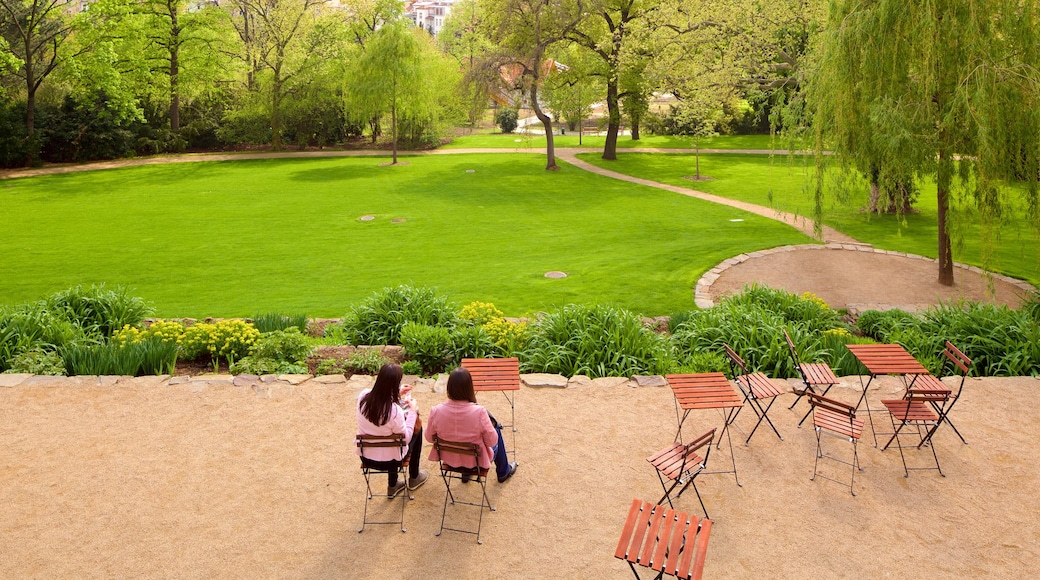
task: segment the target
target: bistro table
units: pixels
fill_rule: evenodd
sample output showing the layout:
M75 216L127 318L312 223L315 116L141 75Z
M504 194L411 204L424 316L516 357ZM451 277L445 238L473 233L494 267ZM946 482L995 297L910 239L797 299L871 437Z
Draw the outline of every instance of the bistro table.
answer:
M666 375L666 379L674 393L678 428L675 440L682 443L682 426L691 410L719 409L723 416L724 421L723 432L726 436L729 446L732 465L732 470L724 471L702 472L706 474L733 473L738 486L742 486L738 478L729 429L743 405L743 400L722 372L713 372L711 373L683 374ZM721 433L716 448L721 446Z
M865 404L875 444L877 448L877 439L867 395L867 391L874 378L881 375L900 376L908 391L912 389L917 377L930 374L928 370L899 344L847 344L847 348L867 370L869 374L869 378L865 383L860 375L860 381L863 388L861 396L855 407L858 411L860 404Z
M510 424L501 424L501 428L509 428L512 433L512 448L507 450L507 454L512 453L514 462L516 458L516 450L515 395L520 389L519 363L516 357L509 358L463 358L461 366L470 371L473 382L474 392L501 392L510 406Z

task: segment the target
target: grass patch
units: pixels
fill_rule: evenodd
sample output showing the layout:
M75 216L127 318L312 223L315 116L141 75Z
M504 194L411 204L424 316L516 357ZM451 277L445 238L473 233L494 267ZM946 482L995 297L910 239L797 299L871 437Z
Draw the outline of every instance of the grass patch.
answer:
M811 217L813 205L814 158L756 155L700 155L700 172L712 180L693 182L683 177L694 174L694 156L682 154L623 153L617 161L604 161L593 153L579 155L583 161L618 172L766 206ZM935 258L937 254L937 212L935 182L923 181L919 184L920 194L915 207L920 212L904 216L867 214L859 209L867 206L869 193L865 183L843 195L834 183L827 184L823 222L857 239L883 249L903 251ZM984 239L978 226L962 220L954 225L954 260L979 266L1040 284L1040 240L1027 220L1023 201L1005 214L1005 221L994 234ZM984 252L992 252L992 257L983 265Z
M507 134L496 133L477 133L457 137L450 143L440 148L446 149L475 148L518 148L544 151L546 144L544 135L517 133ZM700 145L701 149L771 149L771 139L770 135L730 135L702 139ZM679 149L693 149L694 145L691 138L682 136L648 135L635 142L629 136L619 136L617 142L618 149L647 148ZM585 147L603 150L606 136L582 135L579 146L579 136L568 134L554 136L554 146L559 147ZM784 146L781 142L777 141L776 148Z
M568 303L613 304L650 316L692 307L692 289L699 275L722 260L742 252L810 240L796 231L775 221L668 192L616 181L564 165L559 172L544 172L542 161L527 155L490 154L407 157L408 165L385 167L385 158L278 159L167 164L6 180L0 188L0 272L0 305L26 302L73 285L100 282L123 285L154 305L156 316L248 316L260 312L305 312L312 316L339 316L378 289L406 284L433 287L459 304L479 300L493 302L509 316L526 315ZM552 269L567 272L569 277L552 281L543 275Z

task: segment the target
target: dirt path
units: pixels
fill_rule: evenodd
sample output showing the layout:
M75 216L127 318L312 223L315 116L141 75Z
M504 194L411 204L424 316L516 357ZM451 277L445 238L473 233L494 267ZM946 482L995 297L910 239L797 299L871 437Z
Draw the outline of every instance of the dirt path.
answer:
M520 469L510 482L488 484L488 494L497 511L483 515L483 546L472 536L449 532L437 537L445 486L434 476L406 507L406 534L390 526L370 527L358 535L365 486L354 450L356 384L278 383L234 387L229 381L166 383L153 378L77 377L65 379L41 378L0 391L0 578L503 578L624 578L631 573L613 554L631 499L659 500L663 491L645 458L671 443L675 432L674 396L667 387L631 388L623 379L560 389L521 388L516 397ZM927 577L1034 578L1040 554L1039 438L1034 436L1040 405L1006 405L1007 394L1036 392L1040 381L1030 378L968 380L955 422L970 444L965 446L946 428L934 439L944 474L917 470L905 479L898 451L874 449L869 427L858 447L864 471L856 475L856 498L841 486L812 476L816 441L812 428L795 428L806 404L787 410L795 396L784 393L769 412L785 441L763 427L746 448L739 429L732 432L741 488L730 475L705 475L696 480L713 521L705 578L897 578L912 569ZM683 430L700 433L721 422L716 412L692 413ZM858 379L849 376L830 394L853 403L858 393ZM900 392L896 379L875 382L870 404ZM457 505L447 514L454 525L475 525L475 509ZM847 442L825 437L825 451L847 459L853 449ZM725 442L709 456L709 467L728 468L730 452ZM375 497L371 507L379 517L398 511L400 504ZM424 413L445 396L426 390L415 395ZM910 466L925 466L932 458L929 450L907 449ZM679 509L701 513L692 489L675 504ZM829 462L824 473L847 481L849 468ZM749 431L754 415L746 408L735 424ZM503 397L481 397L498 414Z

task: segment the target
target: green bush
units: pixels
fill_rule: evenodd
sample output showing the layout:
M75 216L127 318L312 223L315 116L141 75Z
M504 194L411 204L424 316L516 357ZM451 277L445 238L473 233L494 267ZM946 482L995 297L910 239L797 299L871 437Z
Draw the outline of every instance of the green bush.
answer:
M556 373L568 376L580 374L596 377L664 373L672 364L667 340L644 327L639 316L623 309L607 306L588 306L571 304L548 314L533 325L527 346L521 354L521 367L526 372Z
M744 287L742 292L727 298L726 301L734 305L755 305L780 316L787 322L804 327L811 331L821 331L839 327L842 323L840 314L828 306L823 300L808 291L800 296L781 290L755 284Z
M411 360L407 360L401 363L403 373L407 375L422 375L422 368L421 364L417 361Z
M249 355L260 337L259 331L250 324L240 320L223 320L214 324L208 323L198 323L186 328L180 339L181 354L185 360L197 360L206 354L210 355L215 371L218 367L221 359L226 359L229 365Z
M510 108L500 108L495 114L495 124L499 126L503 133L511 133L518 127L518 111Z
M35 302L12 308L0 308L0 371L7 369L14 357L33 349L53 350L64 346L89 341L82 328L65 318L57 315L47 307L46 302Z
M464 358L481 358L499 356L500 350L482 326L461 326L451 330L450 335L452 348L450 360L457 365Z
M255 315L253 319L253 324L261 334L292 328L296 328L301 332L306 332L308 319L306 315L300 314L292 315L288 315L277 313L264 313Z
M280 330L262 334L251 350L251 354L229 364L229 371L234 374L301 374L307 372L306 360L311 352L311 348L305 337L297 327L293 326L285 330Z
M10 361L10 368L3 372L12 373L27 373L37 375L64 375L66 371L64 364L60 355L56 352L37 347L13 356Z
M718 352L708 351L686 354L682 359L678 360L673 370L677 373L693 373L722 372L728 375L730 374L730 366L727 358Z
M378 349L372 348L370 349L359 349L350 354L346 359L328 358L321 361L318 365L315 372L319 375L340 374L359 374L376 375L382 366L391 361Z
M672 313L669 317L668 326L669 333L674 334L681 325L692 317L696 311L686 310Z
M401 329L401 342L408 357L420 364L425 374L435 374L443 371L448 363L453 348L451 332L448 328L410 322Z
M908 326L913 326L917 324L917 320L915 316L905 311L897 309L883 311L869 310L860 314L856 322L857 327L863 335L882 342L890 342L889 337L901 327Z
M86 333L103 338L109 337L117 330L127 325L134 326L140 325L144 318L151 314L151 308L140 298L132 296L122 286L112 290L101 284L85 288L78 286L52 295L46 301L48 309L81 327Z
M454 326L457 320L455 310L448 302L446 298L436 294L435 290L428 288L417 288L404 285L381 290L359 305L352 308L345 318L343 324L343 333L350 343L356 345L402 345L401 330L409 323L431 326L448 327Z

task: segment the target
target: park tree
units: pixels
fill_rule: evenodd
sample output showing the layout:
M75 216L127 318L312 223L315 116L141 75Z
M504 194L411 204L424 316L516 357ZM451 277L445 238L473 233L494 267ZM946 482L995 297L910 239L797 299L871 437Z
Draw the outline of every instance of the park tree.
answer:
M452 10L437 37L437 41L441 50L455 59L459 68L465 73L457 88L459 101L467 105L467 113L471 127L476 126L477 122L486 111L490 88L494 86L497 72L478 66L494 48L486 30L483 9L477 0L463 0L453 5Z
M937 187L939 284L954 284L950 216L958 191L984 230L999 220L1011 202L1010 191L1023 191L1032 225L1040 227L1037 179L1040 172L1040 5L1034 0L948 0L941 2L878 0L867 3L845 0L832 3L820 61L811 86L818 150L832 149L846 162L873 165L883 176L933 178ZM822 197L822 157L816 191L818 208ZM1010 180L1024 180L1023 188L1007 187Z
M646 66L646 59L652 58L652 52L634 45L633 39L637 37L641 27L645 26L650 15L659 8L660 0L590 0L589 6L583 10L587 15L580 23L567 31L567 38L589 51L601 61L597 74L602 77L606 88L605 99L608 116L607 132L602 159L616 160L617 139L622 117L621 103L633 92L645 94L646 88L639 82L624 84L625 77L635 80L640 70Z
M450 117L450 95L458 81L458 72L454 60L441 54L428 34L402 19L380 27L365 44L363 52L351 66L346 76L349 80L346 89L346 108L348 116L356 121L363 122L386 115L390 118L393 163L398 164L398 140L403 123L411 129L413 138L419 137L418 133L436 134L440 122Z
M247 68L247 85L260 90L265 97L269 114L272 150L282 149L283 104L285 100L299 85L308 82L310 73L325 61L335 59L344 44L338 36L340 32L339 23L333 15L321 15L319 8L325 6L328 0L240 0L229 13L243 43L241 57ZM260 72L264 75L259 85L254 84Z
M573 44L556 51L555 58L562 64L561 71L547 78L542 92L549 108L557 119L562 119L566 124L568 130L578 131L580 145L582 123L592 114L592 106L603 93L602 78L588 73L596 64L588 52Z
M585 17L585 0L490 0L492 10L485 13L494 15L489 21L490 36L496 45L495 51L486 58L482 66L489 71L505 71L507 76L515 79L518 89L526 95L528 104L542 124L546 138L546 170L556 170L555 147L552 129L552 118L542 109L539 91L548 76L556 72L555 62L547 60L553 47L563 42Z
M402 16L403 6L401 0L342 0L340 6L350 14L348 22L348 35L351 42L363 47L368 38L372 36L380 27L387 23L395 21Z
M20 80L26 100L26 113L25 122L27 139L33 140L34 136L37 93L45 80L56 71L63 61L76 55L66 50L66 45L72 34L75 20L70 14L71 0L0 0L0 32L9 47L10 53L19 64L14 70L13 75Z

